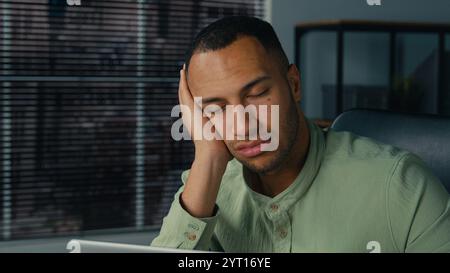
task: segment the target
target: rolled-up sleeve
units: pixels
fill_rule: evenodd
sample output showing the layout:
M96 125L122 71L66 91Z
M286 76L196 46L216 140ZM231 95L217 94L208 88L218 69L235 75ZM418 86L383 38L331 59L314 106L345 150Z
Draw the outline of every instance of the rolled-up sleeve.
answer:
M203 250L217 250L212 242L215 226L220 213L219 206L215 206L213 217L203 218L197 218L189 214L182 206L180 200L180 196L184 189L184 185L182 185L175 195L168 214L164 217L161 229L159 235L152 241L151 246L173 248ZM182 181L185 182L189 171L185 171L182 175Z

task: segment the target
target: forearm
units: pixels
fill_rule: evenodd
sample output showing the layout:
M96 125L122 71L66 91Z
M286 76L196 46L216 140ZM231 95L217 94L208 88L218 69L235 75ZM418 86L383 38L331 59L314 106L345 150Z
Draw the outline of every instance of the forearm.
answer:
M214 247L217 243L213 244L213 235L218 216L220 213L220 209L217 209L216 215L214 217L204 218L196 218L189 214L180 204L180 194L185 189L183 185L177 192L168 214L164 218L159 234L151 243L152 246L161 247L186 249L209 250L209 249L218 250L218 249Z
M221 180L226 168L226 163L218 158L196 155L190 171L189 176L185 184L184 190L181 196L181 201L183 208L194 217L201 218L213 216L216 200L220 185Z

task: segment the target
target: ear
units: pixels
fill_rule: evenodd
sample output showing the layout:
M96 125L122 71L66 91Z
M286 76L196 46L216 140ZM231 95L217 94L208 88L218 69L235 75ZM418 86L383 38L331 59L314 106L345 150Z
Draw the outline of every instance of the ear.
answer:
M293 97L296 102L300 102L302 94L301 91L300 78L300 74L295 64L290 64L288 70L287 74L287 78L290 88L291 93Z

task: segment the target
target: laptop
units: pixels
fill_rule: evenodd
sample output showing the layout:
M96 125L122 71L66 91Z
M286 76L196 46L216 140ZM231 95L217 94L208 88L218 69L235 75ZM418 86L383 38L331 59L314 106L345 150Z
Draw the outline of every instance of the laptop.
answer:
M83 240L74 239L67 242L66 249L71 253L211 253L207 251L190 250L167 248L155 247L140 245L127 244L106 242L97 241Z

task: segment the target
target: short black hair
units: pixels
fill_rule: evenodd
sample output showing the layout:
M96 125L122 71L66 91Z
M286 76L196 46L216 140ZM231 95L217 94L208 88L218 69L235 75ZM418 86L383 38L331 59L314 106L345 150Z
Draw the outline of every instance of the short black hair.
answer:
M256 38L266 50L267 52L272 53L276 56L280 64L283 68L287 69L289 65L289 61L273 28L269 23L255 17L243 16L229 16L220 19L210 24L201 30L195 37L186 53L185 62L187 71L190 61L193 54L200 52L205 52L218 50L228 46L239 38L244 36L248 36Z

